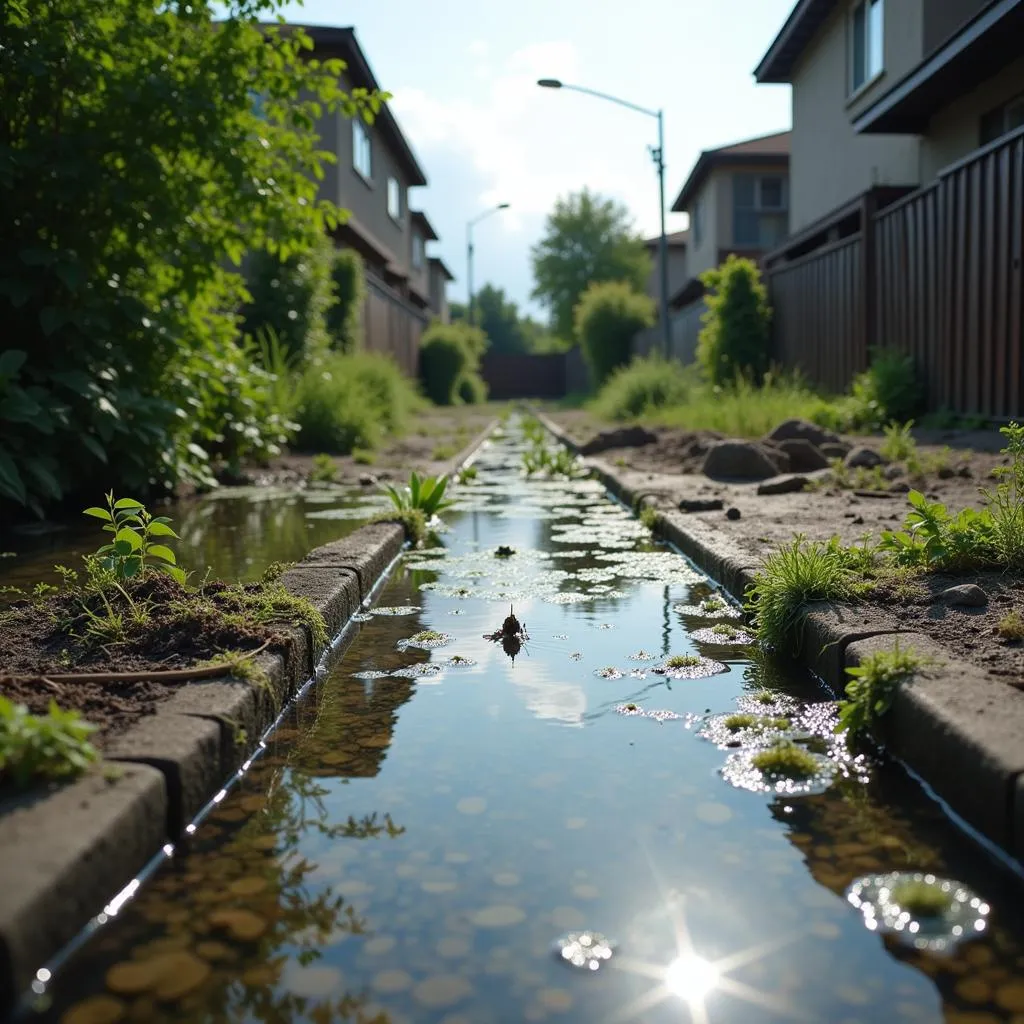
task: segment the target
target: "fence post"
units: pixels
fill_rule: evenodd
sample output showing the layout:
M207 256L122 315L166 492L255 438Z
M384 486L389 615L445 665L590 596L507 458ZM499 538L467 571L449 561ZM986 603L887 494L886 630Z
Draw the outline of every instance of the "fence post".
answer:
M874 189L870 189L862 195L861 210L861 273L862 291L861 316L862 320L859 341L859 348L853 369L855 373L867 369L869 362L869 348L878 343L878 316L876 232L875 216L878 210L878 199Z

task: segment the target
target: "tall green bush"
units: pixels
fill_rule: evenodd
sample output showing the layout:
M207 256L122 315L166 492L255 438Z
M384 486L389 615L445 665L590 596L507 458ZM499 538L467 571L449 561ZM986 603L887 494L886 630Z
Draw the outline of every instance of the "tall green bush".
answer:
M363 261L358 253L350 249L337 249L334 254L331 275L333 283L335 303L327 311L327 327L333 348L342 352L350 353L362 349L364 338L363 313L366 294L365 274Z
M634 335L655 323L655 304L649 297L634 290L630 284L619 281L593 282L583 294L574 312L575 330L596 385L601 387L613 371L629 362Z
M697 358L711 382L720 385L730 383L741 375L760 383L770 364L770 309L765 286L762 282L759 269L753 261L730 254L722 266L702 273L701 280L707 290L706 300L707 308L702 317L704 325L700 333L697 348Z
M299 425L297 444L302 450L346 455L357 448L373 448L386 434L401 431L409 415L423 404L413 385L390 357L375 353L358 352L349 354L333 353L307 367L298 382L297 418Z
M461 322L446 324L435 322L424 332L420 348L420 373L427 396L435 403L441 405L454 405L484 400L486 388L479 374L480 360L486 347L486 338L481 330Z
M613 371L592 404L594 412L603 417L616 420L629 420L654 411L682 404L697 387L699 382L694 379L694 367L688 368L673 360L667 360L656 353L646 357L638 357L628 364Z
M42 512L70 492L94 489L98 476L135 495L210 478L211 451L203 436L224 400L218 385L237 370L237 310L246 296L239 265L246 250L274 250L283 259L308 248L339 219L336 207L317 198L317 176L331 155L321 151L312 127L323 110L374 113L382 98L359 90L348 96L339 89L342 62L308 59L312 41L303 32L261 28L277 11L275 0L193 1L188 5L135 0L50 0L46 3L7 3L0 47L0 103L4 124L0 184L0 498ZM262 418L254 412L236 436L236 452L263 443ZM249 416L242 401L231 415Z
M329 347L328 319L337 302L332 274L335 260L335 250L329 238L320 236L307 248L282 259L275 253L259 251L248 254L246 270L247 286L252 298L243 311L245 333L254 336L260 331L272 330L290 354L301 360L318 357Z

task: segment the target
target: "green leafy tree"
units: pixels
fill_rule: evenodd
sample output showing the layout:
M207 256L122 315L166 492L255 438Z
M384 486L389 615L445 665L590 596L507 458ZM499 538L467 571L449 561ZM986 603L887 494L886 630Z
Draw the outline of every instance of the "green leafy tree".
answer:
M702 317L704 325L700 332L696 357L710 380L717 385L733 383L740 374L760 383L770 364L770 310L766 288L762 282L759 269L753 261L730 254L721 267L704 272L700 277L707 290L706 302L707 308Z
M654 301L647 296L636 291L627 282L593 282L584 293L575 311L576 332L596 384L599 388L617 368L629 362L632 352L632 340L637 333L655 322Z
M482 401L486 396L486 390L477 370L487 341L480 329L461 322L446 324L435 322L423 334L420 350L420 371L426 393L430 400L440 405L453 405Z
M544 236L531 250L535 286L532 295L550 309L553 332L561 338L572 337L574 328L574 310L583 292L594 282L621 281L640 293L644 290L651 268L651 261L641 236L633 231L628 209L611 199L604 199L586 190L557 200L554 210L548 217Z
M0 318L0 497L36 509L95 482L98 473L139 495L184 480L208 481L210 454L195 433L221 388L221 362L238 348L238 310L248 299L239 267L246 250L269 250L281 259L309 250L324 229L338 224L340 211L317 197L317 180L331 155L320 151L314 124L327 109L372 119L383 97L338 86L343 62L312 60L309 36L278 25L260 26L280 7L276 0L155 4L148 0L41 0L5 6L0 62ZM241 443L261 433L260 416L242 403L246 429L235 432Z
M527 349L527 341L521 322L517 304L506 297L504 290L487 283L475 297L475 310L478 324L488 338L488 351L504 354L526 353Z

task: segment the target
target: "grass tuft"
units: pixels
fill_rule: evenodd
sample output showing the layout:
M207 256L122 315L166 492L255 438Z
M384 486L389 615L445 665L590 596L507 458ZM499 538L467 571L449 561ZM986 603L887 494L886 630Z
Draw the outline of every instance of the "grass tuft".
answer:
M1013 609L1001 618L997 626L997 632L1000 638L1009 641L1017 641L1024 640L1024 617L1019 610Z
M769 778L784 778L792 780L801 780L813 777L819 772L821 767L817 758L800 746L790 741L781 741L757 753L751 759L751 764L764 775Z
M702 657L692 654L686 654L684 655L673 655L666 659L665 664L670 668L689 668L699 666L702 662Z
M888 711L900 685L914 675L929 660L912 649L901 649L897 641L892 650L876 652L863 660L858 667L845 669L851 679L846 688L846 700L840 703L840 714L836 732L847 730L852 737L869 733L879 718Z

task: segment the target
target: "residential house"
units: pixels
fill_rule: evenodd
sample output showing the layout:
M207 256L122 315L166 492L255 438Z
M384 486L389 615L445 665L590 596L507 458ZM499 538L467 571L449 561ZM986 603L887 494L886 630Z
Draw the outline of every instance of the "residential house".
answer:
M336 243L358 251L365 263L367 291L364 327L367 348L391 354L410 375L417 372L419 339L432 314L431 281L425 243L438 237L423 213L410 209L410 190L428 184L424 172L388 104L384 104L371 125L337 111L324 113L316 125L323 147L336 154L337 162L325 167L318 194L350 212L346 222L336 230ZM341 77L341 88L376 90L380 87L352 28L302 25L303 30L312 38L317 58L340 58L347 66ZM435 302L443 303L443 294Z
M456 279L439 256L428 256L429 276L430 306L434 318L445 324L450 323L450 310L447 295L447 285Z
M789 132L780 132L701 152L671 209L689 214L690 230L678 235L678 254L670 258L670 301L674 356L684 362L693 361L705 303L700 274L721 264L731 252L757 260L787 236L789 217Z
M661 276L660 267L660 234L643 240L651 260L651 268L645 287L645 292L655 304L659 322L636 336L633 347L636 354L646 354L653 350L658 350L662 344L662 333L660 324ZM666 234L668 262L668 293L671 297L686 282L687 249L689 231L684 230Z
M755 72L758 82L792 85L791 236L765 260L776 313L776 346L782 355L830 387L841 388L865 365L870 345L905 348L928 378L931 403L965 411L1015 415L1021 406L1021 224L1024 218L1024 0L799 0ZM995 371L1009 358L1009 374Z

